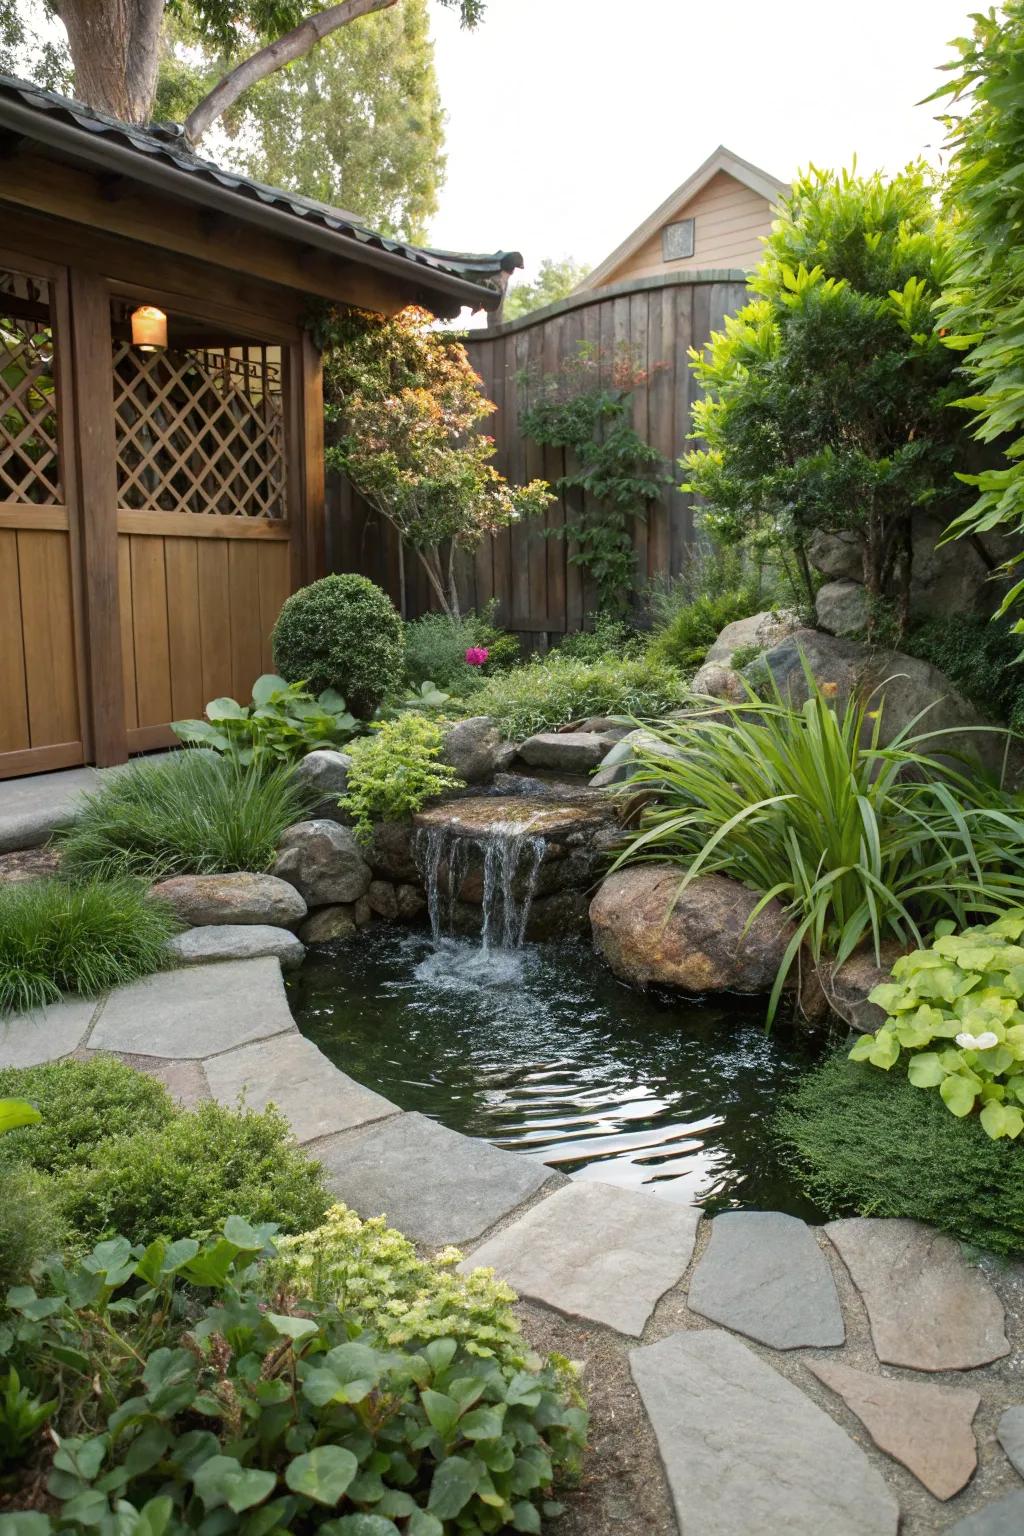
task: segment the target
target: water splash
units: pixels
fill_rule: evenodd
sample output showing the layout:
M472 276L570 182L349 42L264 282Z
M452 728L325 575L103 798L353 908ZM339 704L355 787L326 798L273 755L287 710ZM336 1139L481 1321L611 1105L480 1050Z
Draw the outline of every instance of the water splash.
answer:
M480 937L480 954L484 960L495 951L510 951L522 948L546 847L544 836L530 832L531 821L512 823L498 822L484 829L469 831L459 826L437 824L418 830L413 847L417 866L424 880L433 941L437 949L454 934L459 891L476 860L481 863L482 893Z

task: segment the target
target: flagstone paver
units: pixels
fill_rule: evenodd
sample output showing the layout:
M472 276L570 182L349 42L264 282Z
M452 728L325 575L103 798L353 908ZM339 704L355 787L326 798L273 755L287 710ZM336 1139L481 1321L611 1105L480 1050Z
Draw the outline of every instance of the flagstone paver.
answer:
M734 1331L779 1349L837 1346L844 1342L845 1329L838 1297L827 1259L806 1224L800 1219L777 1212L725 1212L712 1221L710 1242L691 1279L688 1295L689 1309Z
M880 1361L924 1371L961 1370L988 1363L1009 1353L1003 1306L982 1271L967 1264L956 1241L918 1222L900 1219L851 1218L826 1224L825 1231L836 1246L865 1304L875 1347Z
M977 1449L972 1423L981 1400L976 1391L931 1383L908 1381L868 1374L831 1360L807 1361L808 1370L840 1397L865 1426L877 1446L905 1466L939 1500L948 1500L965 1486L977 1467Z
M682 1278L692 1256L701 1212L694 1208L599 1182L572 1182L532 1208L477 1249L461 1268L491 1267L519 1293L552 1306L563 1313L603 1324L638 1338L661 1296Z
M503 1151L482 1140L467 1138L413 1111L343 1136L315 1150L328 1172L328 1183L333 1192L365 1218L385 1214L389 1222L412 1239L434 1247L471 1242L559 1176L542 1163L522 1154Z
M852 1536L896 1536L899 1513L896 1500L866 1456L833 1419L735 1336L715 1328L674 1335L630 1353L631 1369L657 1437L682 1536Z
M1024 1403L1006 1409L1001 1416L997 1428L997 1436L1004 1451L1019 1474L1024 1477Z
M284 969L298 967L305 956L305 945L288 929L266 924L217 924L194 927L174 936L169 942L169 949L179 963L185 965L249 959L270 956L276 958Z
M401 1113L398 1106L339 1071L313 1043L296 1033L282 1035L221 1054L205 1062L204 1072L214 1099L233 1107L242 1094L248 1106L263 1110L272 1101L288 1119L297 1140L303 1143Z
M959 1521L946 1532L946 1536L1020 1536L1024 1529L1024 1490L1016 1490Z
M82 1043L98 1006L97 1001L73 998L63 1000L27 1014L22 1014L0 1022L0 1066L21 1068L58 1060L72 1053Z
M90 1048L146 1054L174 1059L199 1058L286 1031L297 1033L287 1001L278 960L267 958L201 965L160 973L111 993L89 1040Z
M82 800L83 794L99 787L102 781L101 773L93 768L85 767L5 781L0 787L0 852L31 848L45 843L57 827L72 819Z

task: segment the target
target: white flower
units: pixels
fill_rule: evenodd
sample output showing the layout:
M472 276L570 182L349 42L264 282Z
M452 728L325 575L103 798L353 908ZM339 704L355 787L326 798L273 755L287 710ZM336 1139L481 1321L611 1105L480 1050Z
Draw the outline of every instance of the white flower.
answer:
M984 1050L996 1046L999 1042L998 1037L993 1031L986 1031L977 1036L965 1032L957 1034L955 1043L963 1049L972 1050Z

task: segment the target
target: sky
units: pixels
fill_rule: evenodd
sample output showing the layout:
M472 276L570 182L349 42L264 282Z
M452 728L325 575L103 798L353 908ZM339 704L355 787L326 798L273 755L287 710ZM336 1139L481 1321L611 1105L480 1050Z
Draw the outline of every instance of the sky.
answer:
M721 143L784 181L810 162L827 167L849 166L855 154L861 170L896 170L920 154L937 163L943 139L934 104L916 106L945 79L938 67L952 56L948 41L969 31L969 12L988 8L974 0L792 0L782 5L753 0L489 0L484 21L474 32L462 32L454 15L432 6L438 76L447 115L447 181L431 231L431 244L456 250L520 249L530 276L543 258L571 256L595 266Z

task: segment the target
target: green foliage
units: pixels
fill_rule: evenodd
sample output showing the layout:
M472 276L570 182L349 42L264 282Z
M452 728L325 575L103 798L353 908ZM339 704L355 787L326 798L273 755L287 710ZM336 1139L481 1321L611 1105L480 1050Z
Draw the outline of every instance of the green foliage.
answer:
M973 412L973 434L983 443L998 446L1003 464L960 477L980 494L953 522L949 532L959 536L997 531L1018 538L1024 531L1024 389L1020 380L1024 353L1024 255L1019 237L1018 174L1024 155L1024 122L1019 89L1024 60L1024 3L1009 0L998 9L972 16L971 35L955 40L960 59L944 67L955 75L934 97L949 97L947 149L952 157L948 199L957 216L954 226L954 268L948 278L938 317L948 346L961 354L970 389L957 403ZM1005 614L1024 595L1024 581L1015 583L999 610ZM1017 567L1024 555L1015 554L1006 568ZM1024 633L1024 620L1016 621L1015 633ZM969 468L962 454L958 469Z
M373 724L370 735L353 744L348 779L348 792L339 803L352 816L358 837L365 842L371 840L375 820L399 820L418 811L431 797L462 786L462 782L450 767L439 761L444 736L439 725L416 712L400 714L395 720Z
M1024 734L1024 670L1014 664L1021 653L1005 619L994 621L966 613L948 613L914 622L903 644L905 652L935 665L985 716L1006 722L1015 731Z
M568 297L591 271L590 264L577 262L572 256L558 260L547 258L541 261L537 277L533 282L513 281L509 286L502 311L502 320L510 321Z
M369 579L354 573L332 574L300 589L285 601L272 632L274 662L282 676L293 682L301 682L315 693L332 690L343 697L357 716L367 718L397 687L401 677L403 654L402 621L387 595Z
M491 603L479 614L469 613L457 618L445 613L431 612L405 625L405 675L408 682L417 687L428 679L457 698L472 694L486 676L519 660L520 648L516 638L501 631L494 623L493 612L495 604ZM482 667L466 664L466 651L472 648L485 648L488 652L488 661Z
M130 875L159 880L172 874L267 870L275 860L278 841L286 828L301 819L308 801L289 768L281 767L257 773L239 768L230 759L199 750L190 750L133 764L130 768L107 777L100 789L86 798L76 822L59 836L63 873L72 878Z
M35 1105L41 1117L40 1122L8 1136L0 1147L0 1161L13 1160L37 1172L59 1176L74 1168L88 1165L96 1160L98 1148L107 1140L165 1127L177 1112L164 1085L110 1056L97 1055L86 1061L67 1060L23 1068L0 1069L0 1094L16 1093Z
M863 1061L887 1071L899 1063L903 1050L910 1052L906 1062L908 1079L916 1088L938 1088L943 1103L955 1117L964 1118L978 1108L981 1126L992 1139L1020 1136L1024 1122L1024 1013L1018 1005L1024 993L1024 947L1018 942L1024 930L1024 913L1018 912L1000 918L996 923L955 934L952 923L938 923L933 945L898 958L892 969L892 980L874 988L869 999L887 1012L886 1022L873 1034L860 1037L850 1052L851 1060Z
M879 743L880 714L852 696L840 714L827 701L836 684L818 685L805 665L810 697L800 710L789 707L772 682L767 702L759 702L751 689L743 705L717 703L714 711L654 729L655 744L635 749L639 766L628 781L630 794L649 784L657 799L643 811L641 827L614 866L642 860L679 862L682 889L701 873L722 872L762 894L762 904L778 897L796 926L779 969L768 1010L772 1018L788 974L804 945L815 962L832 953L840 964L869 939L876 951L885 937L922 944L921 928L946 915L958 922L1019 906L1024 892L1024 823L1015 800L941 764L928 754L943 747L942 734L901 730L884 749Z
M630 624L607 611L597 611L588 616L592 628L569 632L557 645L558 658L593 663L620 657L636 657L642 648L639 636Z
M272 674L264 674L253 684L251 705L243 706L231 697L214 698L206 707L204 720L172 721L171 729L188 745L206 748L229 757L241 767L261 769L269 765L294 763L309 752L321 748L338 748L347 743L359 728L341 696L329 688L314 699L301 682L290 683Z
M165 905L149 900L144 884L126 879L106 881L91 878L79 886L55 879L0 886L0 1014L25 1012L59 1000L64 991L89 997L157 970L166 963L165 945L179 924Z
M12 1166L0 1161L4 1197L0 1203L0 1298L6 1295L8 1288L27 1279L31 1268L37 1261L59 1251L65 1235L51 1181L28 1167L17 1165ZM3 1459L3 1410L0 1406L0 1463ZM2 1401L2 1367L0 1367L0 1405Z
M561 1512L549 1495L555 1478L576 1472L588 1422L552 1368L528 1369L467 1353L452 1336L433 1340L417 1351L389 1348L339 1309L281 1295L269 1308L254 1286L253 1262L273 1253L271 1230L231 1217L215 1239L133 1247L122 1237L103 1243L75 1270L52 1264L38 1286L17 1287L8 1299L18 1322L0 1342L26 1393L54 1392L47 1413L29 1397L19 1414L52 1417L60 1439L45 1486L59 1512L38 1530L112 1529L141 1514L132 1528L151 1536L214 1528L220 1534L326 1529L334 1536L398 1536L400 1520L407 1536L479 1536L504 1530L541 1531L541 1517Z
M687 702L685 683L676 671L645 657L588 661L562 657L557 650L538 660L489 680L472 698L472 712L492 717L504 737L515 740L591 716L619 715L641 719L659 717Z
M902 1074L882 1073L848 1061L842 1050L802 1078L790 1103L776 1117L783 1156L799 1177L810 1197L831 1216L850 1215L915 1219L947 1231L964 1242L1002 1254L1024 1254L1024 1145L1019 1141L989 1140L976 1117L959 1122L949 1115L937 1095L918 1092Z
M685 488L706 498L705 526L725 543L751 538L792 553L803 575L806 601L815 595L805 546L814 531L854 531L861 540L868 594L895 607L898 630L905 630L909 612L911 522L918 507L952 515L964 498L954 474L962 452L960 422L947 407L956 393L954 356L943 343L933 306L950 273L950 230L935 219L932 188L924 165L914 165L887 182L878 174L866 178L813 170L799 177L768 238L764 259L749 281L753 300L713 335L705 355L692 353L692 369L706 396L694 405L692 435L708 445L684 456Z
M692 674L703 664L708 650L726 625L761 611L761 597L752 583L711 596L700 596L687 606L679 608L667 626L653 638L649 649L652 658Z

